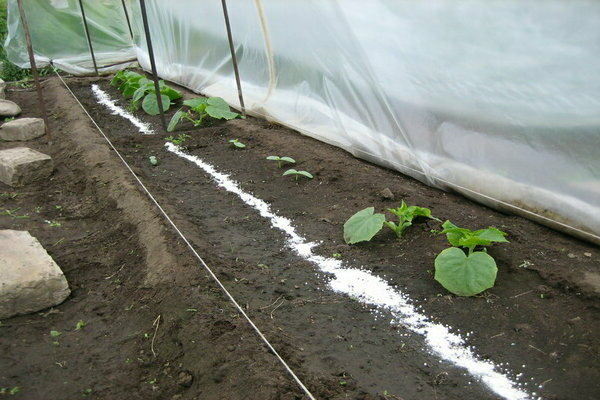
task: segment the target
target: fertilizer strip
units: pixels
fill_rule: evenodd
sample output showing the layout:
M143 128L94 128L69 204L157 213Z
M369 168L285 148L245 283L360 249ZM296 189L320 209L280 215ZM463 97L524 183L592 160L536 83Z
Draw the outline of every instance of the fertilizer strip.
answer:
M492 362L482 360L467 346L463 337L454 333L446 326L432 322L424 315L418 312L415 306L411 304L408 296L390 285L384 280L364 270L346 267L341 260L315 255L312 250L318 244L308 241L297 233L291 221L274 213L266 202L242 190L228 175L218 172L214 167L195 156L184 153L181 149L171 143L165 143L167 150L195 164L216 181L217 185L238 196L248 205L258 211L261 216L269 220L272 226L284 232L287 236L286 240L288 245L296 254L316 265L320 270L333 276L328 285L336 292L348 295L366 305L372 305L381 311L388 311L393 315L392 324L400 325L417 334L423 336L432 353L440 358L466 370L493 392L507 400L532 400L537 393L531 395L521 388L522 384L516 382L497 370L497 366Z
M118 115L128 120L139 129L140 132L144 134L153 134L155 133L152 129L149 124L143 122L130 113L118 106L114 102L107 93L102 90L96 84L92 84L92 91L98 102L103 105L110 109L113 115Z
M496 394L508 400L520 400L533 399L528 393L518 386L522 386L505 375L496 371L497 367L492 362L480 360L468 346L460 335L451 332L448 327L431 321L424 315L419 313L406 294L389 285L386 281L365 270L346 267L342 261L338 259L325 257L314 254L312 250L318 243L310 242L296 232L291 220L274 213L268 203L242 190L240 186L227 175L219 172L212 166L196 156L188 154L172 143L165 143L167 150L197 165L220 187L236 195L245 203L259 212L261 216L269 220L271 226L285 232L287 244L296 254L317 266L321 271L332 275L332 280L328 283L332 290L349 296L366 305L374 306L380 311L388 311L393 315L392 324L400 325L413 332L423 336L432 353L440 358L466 370Z
M281 363L306 395L312 400L316 399L291 368L275 349L257 326L249 317L231 294L213 272L173 221L160 205L152 194L134 172L107 136L85 108L56 70L54 71L65 87L70 93L106 141L135 179L147 195L152 201L199 261L239 312L246 320L255 331L260 338ZM107 94L99 89L114 106L116 108L120 108L112 102ZM124 116L126 113L122 108L118 115Z

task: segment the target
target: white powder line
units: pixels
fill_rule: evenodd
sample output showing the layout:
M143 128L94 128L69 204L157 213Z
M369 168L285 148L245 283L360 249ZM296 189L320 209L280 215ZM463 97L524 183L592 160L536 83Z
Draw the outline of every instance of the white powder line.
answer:
M128 120L139 129L140 132L144 134L153 134L155 133L152 129L148 123L144 123L132 114L128 112L120 106L116 105L114 101L110 98L109 94L104 91L97 86L99 85L93 84L91 87L93 93L99 103L106 106L107 108L111 110L113 115L118 115Z
M490 361L481 360L472 349L467 346L463 337L450 331L448 327L431 321L411 304L408 296L393 287L383 279L363 270L346 267L341 260L325 257L316 254L311 250L318 244L308 241L296 232L291 220L274 213L268 203L242 190L240 186L227 175L219 172L212 166L196 156L185 153L179 148L171 143L165 143L167 150L195 164L214 179L217 185L241 198L245 203L259 212L261 216L269 220L271 226L282 231L287 235L286 240L288 246L298 255L316 265L321 271L333 275L329 284L332 290L349 296L366 305L374 306L381 310L389 311L393 317L392 323L400 325L413 332L423 336L433 355L464 369L498 395L508 400L532 400L537 393L530 394L522 388L522 384L516 382L497 370L496 365Z

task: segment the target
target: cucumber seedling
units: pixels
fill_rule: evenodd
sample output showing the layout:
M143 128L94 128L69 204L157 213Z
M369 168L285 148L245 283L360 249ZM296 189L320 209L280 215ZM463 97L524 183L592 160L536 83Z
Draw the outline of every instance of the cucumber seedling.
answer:
M278 162L277 163L278 168L281 168L283 164L283 162L292 163L290 164L295 164L296 162L293 158L285 156L284 157L274 156L269 156L265 158L268 160L274 161Z
M297 179L298 181L299 176L303 176L309 179L313 179L313 175L310 173L306 171L298 171L294 169L289 169L283 173L282 176L293 175L296 181Z
M439 233L445 234L449 243L453 246L442 251L435 259L435 272L434 279L450 292L460 296L472 296L480 293L494 286L497 273L497 267L494 258L489 255L484 247L482 251L475 251L476 247L481 247L496 243L508 242L504 236L508 235L494 227L474 231L458 227L449 221L442 223L443 230Z
M192 136L185 134L180 134L175 137L171 136L169 136L165 137L165 140L172 143L177 146L179 146L184 142Z
M391 229L395 233L398 238L401 238L405 229L412 225L413 218L422 217L432 219L441 222L438 218L432 216L431 211L427 208L416 206L408 206L403 200L399 208L388 208L387 210L398 218L398 222L389 221L385 221L384 225Z
M234 148L243 149L247 146L241 142L237 139L232 139L228 141Z
M174 131L181 120L187 120L193 124L196 127L201 125L203 120L207 116L216 119L221 119L230 120L241 116L235 112L231 112L228 104L221 97L211 97L209 98L196 98L185 100L183 103L184 107L180 108L173 116L169 122L167 130L170 132Z
M414 219L418 217L423 217L439 221L440 220L432 216L430 210L426 208L417 206L409 206L402 200L400 207L387 210L398 217L398 222L390 221L386 221L386 216L381 213L375 213L374 207L368 207L358 212L349 218L344 225L344 239L347 244L352 244L364 241L369 241L382 229L384 225L392 230L398 238L401 238L402 234L407 227L411 226Z
M148 115L157 115L160 113L154 83L141 74L131 71L118 71L110 82L112 86L116 86L125 98L132 98L127 110L134 111L139 109L141 100L141 107ZM180 92L166 85L164 81L160 79L159 84L159 89L163 107L163 111L167 111L170 107L172 101L182 97Z

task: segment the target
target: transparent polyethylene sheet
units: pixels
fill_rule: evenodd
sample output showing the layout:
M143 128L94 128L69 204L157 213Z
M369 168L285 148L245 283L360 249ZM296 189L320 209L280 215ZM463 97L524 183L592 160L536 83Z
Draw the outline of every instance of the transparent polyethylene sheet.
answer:
M600 40L600 2L593 0L490 0L375 0L367 2L355 0L228 0L229 11L246 104L249 112L282 123L310 136L341 147L358 156L398 170L434 186L458 191L493 207L513 209L510 204L541 215L536 220L586 237L582 232L557 225L563 222L593 235L586 238L600 242L600 212ZM146 0L159 76L208 95L221 96L236 108L238 100L220 2L174 1ZM119 21L120 0L93 2L99 11L104 5L115 12L109 21L98 18L98 26L107 26L106 52L127 52L128 31L122 17ZM138 2L129 1L134 33L135 51L142 67L150 69ZM78 34L72 45L60 45L61 56L85 59L87 51L84 35ZM69 6L78 16L78 6L71 0ZM40 52L54 58L56 50ZM8 40L14 52L19 47ZM25 58L24 47L17 50Z
M72 74L86 74L95 72L92 61L81 15L78 0L24 0L23 3L38 67L47 66L50 60L59 68ZM111 0L92 1L84 0L83 3L98 68L136 58L121 1ZM9 60L20 67L29 68L29 60L22 28L20 24L19 12L16 0L7 0L8 17L7 26L8 33L4 44ZM99 69L102 73L122 69L123 65Z

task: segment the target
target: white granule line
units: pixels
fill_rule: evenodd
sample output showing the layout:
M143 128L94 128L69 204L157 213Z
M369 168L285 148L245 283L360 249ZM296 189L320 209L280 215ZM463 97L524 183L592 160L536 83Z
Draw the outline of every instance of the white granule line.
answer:
M531 400L536 393L531 395L520 387L521 385L499 371L492 362L479 359L472 349L467 346L463 337L450 331L448 327L431 321L411 304L407 295L399 291L383 279L364 270L346 267L342 261L314 254L312 250L317 244L308 241L297 233L291 221L272 212L268 203L242 190L239 185L225 174L218 172L214 167L195 156L187 154L171 143L165 143L167 150L195 164L212 177L217 185L238 196L248 205L256 210L276 228L285 233L288 246L301 257L313 263L322 271L332 275L333 279L329 283L332 290L349 296L366 305L370 305L390 312L393 317L392 324L401 325L415 333L423 336L432 353L444 360L464 369L487 386L491 391L508 400Z
M155 133L152 129L149 124L143 122L127 111L121 107L115 104L115 102L110 98L109 94L104 91L97 86L99 85L93 84L91 87L92 91L96 98L99 103L106 106L114 115L118 115L128 120L139 129L140 132L144 134L153 134Z

